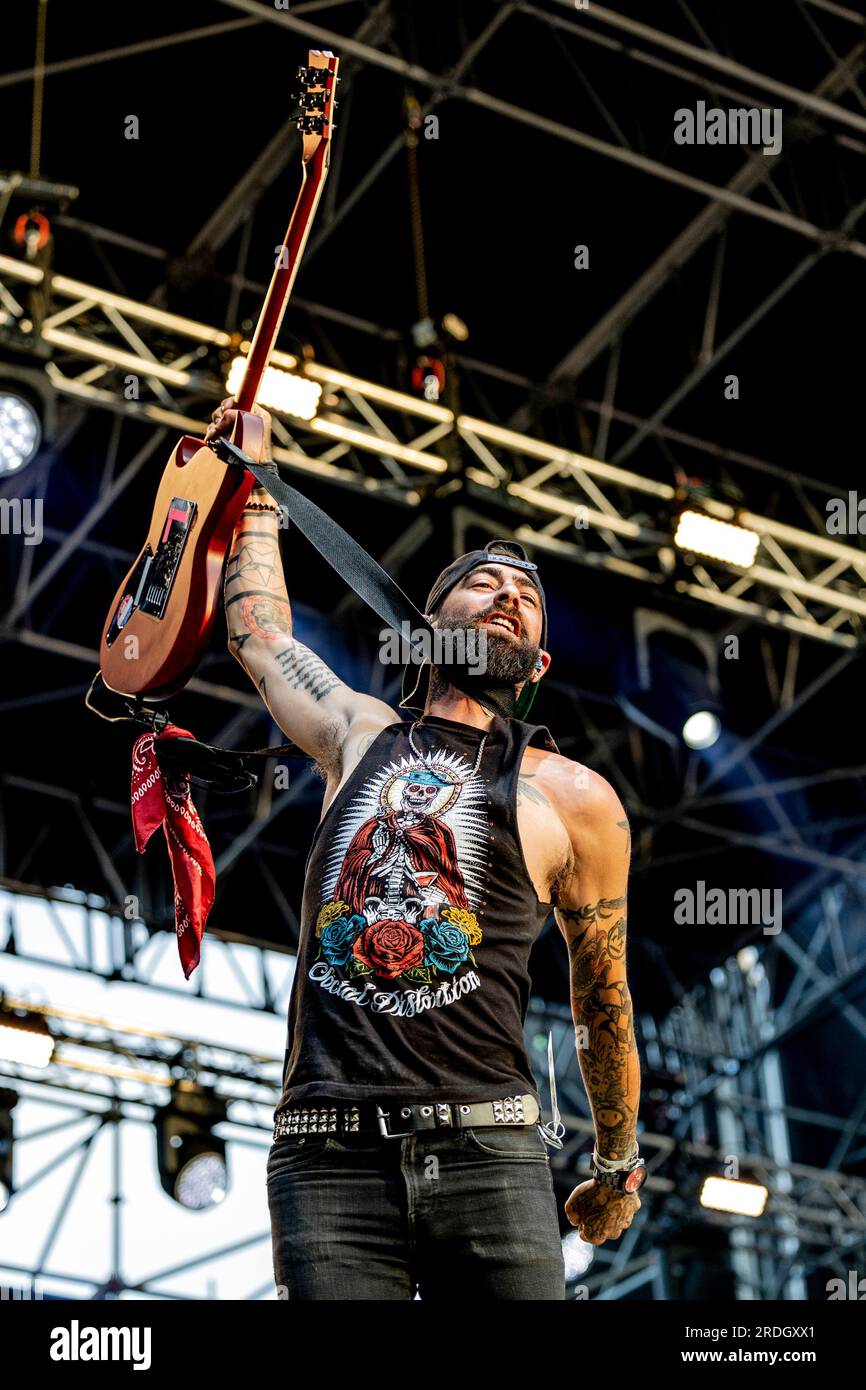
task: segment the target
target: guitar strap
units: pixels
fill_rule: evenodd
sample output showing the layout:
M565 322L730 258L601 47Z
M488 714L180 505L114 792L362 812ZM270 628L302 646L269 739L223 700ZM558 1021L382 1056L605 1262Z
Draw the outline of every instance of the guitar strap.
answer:
M407 644L412 661L420 663L433 644L434 628L394 580L362 546L322 509L280 478L275 469L256 462L224 436L209 442L209 446L225 465L248 470L293 522L306 539L385 624L399 632L405 623L412 637ZM186 772L195 784L228 792L245 790L258 779L244 767L245 758L264 758L286 754L303 759L311 756L292 742L261 749L228 750L187 738L161 741L157 746L160 763L173 771ZM503 718L525 719L537 690L535 683L527 682L518 701L513 686L484 676L465 664L449 665L449 681ZM138 703L131 707L131 718L158 731L168 724L168 715ZM97 713L102 714L90 701L93 683L85 703Z

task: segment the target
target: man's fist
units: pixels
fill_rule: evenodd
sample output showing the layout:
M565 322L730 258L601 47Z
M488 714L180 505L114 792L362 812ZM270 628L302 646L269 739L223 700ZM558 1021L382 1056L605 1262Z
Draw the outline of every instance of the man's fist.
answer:
M616 1238L629 1226L641 1204L636 1194L623 1193L599 1183L594 1178L580 1184L566 1201L565 1212L571 1224L577 1226L580 1237L589 1244L598 1245L609 1239Z
M220 405L211 415L212 423L207 429L204 437L207 442L223 435L230 436L234 427L237 414L237 402L235 397L231 396L223 399ZM264 434L262 456L263 461L271 459L271 415L259 405L253 405L252 412L263 420Z

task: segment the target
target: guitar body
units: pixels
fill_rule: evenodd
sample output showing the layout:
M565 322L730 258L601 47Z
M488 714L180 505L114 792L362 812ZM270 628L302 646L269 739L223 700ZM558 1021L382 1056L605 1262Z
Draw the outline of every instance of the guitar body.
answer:
M162 700L182 689L194 671L209 640L220 603L223 566L235 527L253 486L252 475L225 465L199 440L184 435L174 449L161 479L146 541L136 561L116 593L101 637L100 666L105 685L120 694ZM259 416L239 412L231 440L255 461L260 461L264 427Z

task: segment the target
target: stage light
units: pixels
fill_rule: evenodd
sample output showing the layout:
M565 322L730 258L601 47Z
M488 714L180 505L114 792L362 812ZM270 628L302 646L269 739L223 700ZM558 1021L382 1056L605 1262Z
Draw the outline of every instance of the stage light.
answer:
M701 1205L713 1210L754 1217L763 1214L769 1191L763 1185L715 1176L706 1177L701 1189L699 1199Z
M41 439L41 424L34 406L24 397L5 391L0 391L0 475L8 475L18 472L30 462L37 452Z
M584 1241L577 1231L573 1231L566 1234L561 1240L565 1271L565 1282L571 1282L583 1275L593 1262L595 1251L595 1247L590 1243Z
M180 1204L190 1209L199 1210L223 1202L227 1188L227 1172L225 1159L216 1153L203 1153L189 1160L179 1174L176 1183L176 1197Z
M467 341L469 337L469 329L463 320L457 315L453 313L448 313L443 317L441 326L445 334L454 340L461 343Z
M682 729L682 737L687 746L696 750L703 750L713 746L718 740L721 733L721 723L719 717L714 711L707 709L701 709L691 714L685 719Z
M41 1068L47 1067L53 1055L54 1041L47 1024L41 1014L17 1013L4 1008L0 1012L0 1060Z
M228 1184L225 1141L212 1133L213 1126L226 1119L227 1108L225 1100L191 1082L180 1082L174 1089L170 1103L156 1114L158 1169L162 1186L169 1196L189 1210L206 1210L222 1202L226 1195Z
M687 508L679 515L674 538L675 545L681 550L705 556L743 568L748 568L754 563L760 541L758 533L719 520L704 513Z
M323 389L318 383L275 367L268 367L264 372L257 398L259 404L296 418L309 420L315 417ZM241 357L234 357L226 383L228 394L236 395L241 383L247 359Z

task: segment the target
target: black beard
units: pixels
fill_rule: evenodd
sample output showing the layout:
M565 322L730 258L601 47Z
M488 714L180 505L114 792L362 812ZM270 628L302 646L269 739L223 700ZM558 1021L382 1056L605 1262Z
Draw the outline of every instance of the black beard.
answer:
M502 610L494 607L481 614L472 615L472 609L453 601L449 606L447 614L434 621L435 626L467 631L472 628L483 629L486 637L487 671L476 676L480 686L485 684L501 687L515 687L527 679L535 667L540 647L530 639L523 637L507 639L493 627L485 625L485 619ZM448 678L449 665L440 667L432 666L430 678L430 695L440 694L452 683Z

